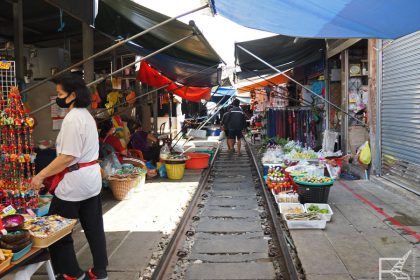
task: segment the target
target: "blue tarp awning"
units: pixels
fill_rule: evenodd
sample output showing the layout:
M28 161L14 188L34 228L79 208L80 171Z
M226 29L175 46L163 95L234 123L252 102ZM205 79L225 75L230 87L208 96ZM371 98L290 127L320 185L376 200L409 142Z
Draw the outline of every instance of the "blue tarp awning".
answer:
M261 0L257 1L249 0L211 0L213 11L243 26L288 36L310 38L372 38L395 39L411 33L420 30L420 0L414 0Z
M228 87L217 87L213 90L212 91L212 96L211 101L216 103L220 102L221 99L224 99L224 101L221 101L221 103L225 102L227 100L232 96L235 96L236 94L236 89Z

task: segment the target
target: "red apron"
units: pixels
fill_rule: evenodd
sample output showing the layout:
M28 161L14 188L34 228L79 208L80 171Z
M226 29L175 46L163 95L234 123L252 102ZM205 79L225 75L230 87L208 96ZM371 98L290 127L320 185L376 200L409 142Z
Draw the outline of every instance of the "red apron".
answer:
M52 194L54 194L55 190L60 182L62 181L65 175L66 174L80 169L81 168L91 166L98 163L97 162L96 160L91 162L85 163L77 163L66 168L61 172L57 174L46 179L47 182L50 182L49 191Z

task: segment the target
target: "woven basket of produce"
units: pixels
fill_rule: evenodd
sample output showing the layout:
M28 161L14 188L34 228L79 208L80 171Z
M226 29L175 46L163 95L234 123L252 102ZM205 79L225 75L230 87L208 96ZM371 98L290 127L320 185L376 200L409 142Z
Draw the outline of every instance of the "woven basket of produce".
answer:
M115 199L118 200L124 200L130 198L131 195L134 187L139 183L140 176L138 175L122 176L116 175L114 175L107 178L110 184L111 189Z

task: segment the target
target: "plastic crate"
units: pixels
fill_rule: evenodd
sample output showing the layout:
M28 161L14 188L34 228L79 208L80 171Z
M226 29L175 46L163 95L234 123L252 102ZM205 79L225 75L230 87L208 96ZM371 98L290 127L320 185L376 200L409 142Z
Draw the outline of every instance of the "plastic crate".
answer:
M34 209L32 209L35 214L39 217L40 217L44 216L48 214L51 203L51 200L49 203L44 205L41 207ZM52 196L48 195L40 196L41 197L46 197L52 199Z
M30 243L24 248L18 252L17 252L13 254L12 259L11 261L14 262L18 261L19 259L23 257L31 250L33 244L32 242Z
M323 220L325 220L328 222L330 222L333 215L333 212L329 204L310 203L307 203L304 205L307 213L311 213L312 212L307 209L312 205L315 205L319 207L321 209L326 209L330 212L327 214L323 214L319 213L319 214Z
M309 186L305 185L297 184L298 188L299 199L300 203L304 204L307 203L327 203L329 195L330 189L332 185L320 186Z

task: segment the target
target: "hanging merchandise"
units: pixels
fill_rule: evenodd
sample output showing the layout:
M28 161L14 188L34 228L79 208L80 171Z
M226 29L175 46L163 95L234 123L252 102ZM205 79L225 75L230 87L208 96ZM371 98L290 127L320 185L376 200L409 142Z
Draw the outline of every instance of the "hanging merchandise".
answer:
M98 109L99 107L99 105L102 101L98 91L96 89L94 93L92 96L92 101L91 105L92 109Z
M131 90L127 95L126 97L126 101L129 105L133 105L134 104L136 100L136 96L135 92Z
M313 112L310 108L289 108L285 109L269 109L267 112L267 135L269 138L276 137L298 141L305 145L305 146L315 148L317 135L316 125Z
M32 135L34 123L34 119L28 116L25 112L20 93L16 87L11 87L9 92L7 101L2 102L2 107L0 113L0 128L1 150L0 175L0 204L4 206L10 205L14 208L18 210L30 208L31 209L37 208L38 202L38 196L36 192L27 188L35 171L35 167L34 163L35 157Z
M120 77L112 77L112 88L116 90L121 90L122 88L122 78Z
M114 106L119 103L120 99L123 97L121 93L118 91L113 91L109 93L108 92L107 99L108 103L105 104L105 105L108 110L109 115L113 115L114 111Z

